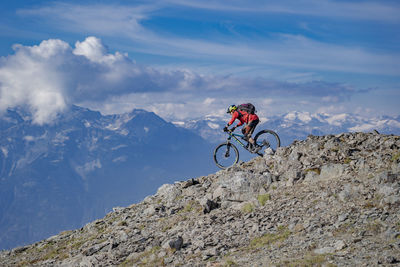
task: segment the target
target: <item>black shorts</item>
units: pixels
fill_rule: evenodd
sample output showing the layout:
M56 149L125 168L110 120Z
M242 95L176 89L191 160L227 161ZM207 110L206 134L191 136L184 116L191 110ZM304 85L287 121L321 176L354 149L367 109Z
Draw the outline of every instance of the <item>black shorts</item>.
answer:
M259 122L259 119L255 119L257 120L250 121L247 126L247 127L251 128L250 129L248 133L249 138L253 133L255 129Z
M252 128L253 132L255 128L258 124L259 122L259 119L255 119L257 120L250 121L248 125L248 126Z

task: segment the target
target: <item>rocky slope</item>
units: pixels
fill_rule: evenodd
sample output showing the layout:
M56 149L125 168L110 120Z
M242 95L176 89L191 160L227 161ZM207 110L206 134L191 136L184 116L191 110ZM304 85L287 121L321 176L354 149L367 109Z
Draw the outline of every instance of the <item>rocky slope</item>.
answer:
M162 186L155 195L147 197L143 202L123 208L116 208L104 218L88 224L80 229L65 232L29 246L21 247L0 253L0 266L233 266L374 266L382 264L386 266L400 266L400 136L358 133L347 133L334 136L310 136L304 141L298 141L273 153L210 175Z

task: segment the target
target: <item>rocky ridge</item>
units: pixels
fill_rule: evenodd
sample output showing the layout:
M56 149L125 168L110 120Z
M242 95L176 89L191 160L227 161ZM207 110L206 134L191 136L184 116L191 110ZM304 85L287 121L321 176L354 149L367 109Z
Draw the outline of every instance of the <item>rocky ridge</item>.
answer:
M400 136L372 133L345 133L340 135L310 136L305 140L294 142L291 146L279 148L275 153L267 153L263 156L211 175L164 185L153 195L146 198L143 202L122 208L116 208L105 217L88 224L80 229L64 232L37 243L0 253L0 266L316 266L400 266Z

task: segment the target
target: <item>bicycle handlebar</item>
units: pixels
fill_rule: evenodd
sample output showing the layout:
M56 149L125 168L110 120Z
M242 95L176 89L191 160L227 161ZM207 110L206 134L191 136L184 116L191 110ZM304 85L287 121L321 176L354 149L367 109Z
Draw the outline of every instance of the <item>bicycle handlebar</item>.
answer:
M229 129L225 130L226 129L222 130L231 136L234 136L242 138L243 140L247 141L249 140L244 139L244 135L233 133L233 131Z
M228 132L233 133L236 128L237 127L234 127L230 129L229 130L226 126L223 130L224 132Z

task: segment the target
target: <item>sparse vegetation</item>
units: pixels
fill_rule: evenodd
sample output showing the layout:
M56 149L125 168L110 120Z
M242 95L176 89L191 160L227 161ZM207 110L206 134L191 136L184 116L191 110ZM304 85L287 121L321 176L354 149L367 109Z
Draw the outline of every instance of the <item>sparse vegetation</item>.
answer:
M350 220L347 220L346 222L342 224L336 229L332 232L334 236L339 236L345 234L351 234L356 233L357 229L354 226L354 221Z
M383 226L382 225L379 220L375 220L371 222L367 225L366 230L372 234L374 234L375 235L380 233L382 229Z
M344 164L348 164L353 160L351 159L348 157L344 159Z
M229 259L227 259L224 264L223 267L231 267L238 266L233 260Z
M280 243L287 239L291 234L287 227L279 227L276 233L268 233L260 237L254 238L256 239L251 240L249 248L252 249L257 249L273 244Z
M270 200L271 198L270 194L262 194L264 195L259 195L257 198L260 205L263 206L267 203L266 202Z
M375 202L373 201L368 201L364 203L363 207L367 209L369 209L373 208L377 206Z
M321 171L320 168L309 168L305 170L305 172L306 174L310 172L314 172L319 175L320 175Z
M254 211L254 207L251 203L247 203L243 205L242 209L241 209L243 213L250 213Z
M187 213L194 212L198 213L202 212L202 208L198 201L192 200L182 209L177 213Z
M128 223L126 221L122 221L118 223L118 226L128 226Z
M327 262L329 255L318 255L311 253L309 253L302 258L298 259L285 260L282 262L278 264L278 266L299 267L318 266L335 267L336 265Z
M135 266L165 266L164 259L159 257L158 254L161 248L159 246L155 246L150 249L145 251L141 253L136 254L134 257L128 257L121 265L122 267Z
M393 154L392 158L392 162L393 160L394 162L399 160L400 158L400 152Z

